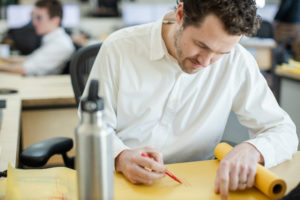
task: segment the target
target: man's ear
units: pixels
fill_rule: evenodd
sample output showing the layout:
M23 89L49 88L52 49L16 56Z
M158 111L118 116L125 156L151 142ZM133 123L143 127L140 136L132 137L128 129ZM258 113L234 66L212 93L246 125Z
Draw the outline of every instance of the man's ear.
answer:
M50 20L52 21L59 27L60 26L61 18L57 16L54 17Z
M176 14L176 20L177 24L181 25L183 22L184 11L183 10L183 3L179 3L177 7Z

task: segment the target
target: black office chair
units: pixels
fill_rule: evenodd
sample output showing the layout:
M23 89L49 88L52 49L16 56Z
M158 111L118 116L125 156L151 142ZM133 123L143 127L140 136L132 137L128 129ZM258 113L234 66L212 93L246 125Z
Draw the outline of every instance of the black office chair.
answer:
M6 38L4 38L4 42L7 41L11 40L12 44L11 48L17 50L19 50L22 55L28 55L31 53L36 49L40 47L41 43L41 36L37 35L33 26L32 22L30 22L24 26L20 28L14 29L10 29L8 30Z
M71 60L70 67L70 71L73 90L74 92L77 105L79 104L80 98L84 90L87 79L96 57L98 53L101 46L101 43L97 43L86 47L83 47L79 49Z
M66 153L73 148L73 142L71 138L59 137L48 139L31 145L22 152L20 156L20 160L22 164L31 167L43 167L52 156L56 154L61 154L63 158L65 166L70 168L74 168L74 158L68 157ZM82 94L84 90L87 79L93 65L95 59L98 53L102 43L99 43L88 46L80 48L73 56L71 59L70 67L71 79L72 85L76 100L78 106Z
M274 29L272 23L269 22L265 20L262 20L261 25L256 34L256 37L263 38L274 38Z

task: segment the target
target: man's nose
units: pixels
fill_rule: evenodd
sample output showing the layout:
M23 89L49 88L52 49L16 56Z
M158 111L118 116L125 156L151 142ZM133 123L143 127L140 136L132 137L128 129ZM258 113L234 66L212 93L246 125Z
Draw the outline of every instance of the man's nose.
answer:
M202 54L198 56L197 60L201 66L202 65L203 67L207 67L212 61L214 54L213 52L207 52L203 53L200 53Z

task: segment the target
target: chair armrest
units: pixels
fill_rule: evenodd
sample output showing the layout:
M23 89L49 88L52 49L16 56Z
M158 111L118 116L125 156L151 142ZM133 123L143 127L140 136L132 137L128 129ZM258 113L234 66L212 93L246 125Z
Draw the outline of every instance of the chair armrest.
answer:
M41 167L45 165L49 159L49 158L55 154L62 154L64 161L66 165L72 165L72 163L67 163L69 162L73 162L73 166L74 164L74 160L70 161L70 158L67 157L66 154L69 150L71 150L73 146L73 142L71 138L57 137L55 138L47 139L31 145L24 150L21 154L20 159L23 164L32 167ZM71 166L66 166L69 167Z

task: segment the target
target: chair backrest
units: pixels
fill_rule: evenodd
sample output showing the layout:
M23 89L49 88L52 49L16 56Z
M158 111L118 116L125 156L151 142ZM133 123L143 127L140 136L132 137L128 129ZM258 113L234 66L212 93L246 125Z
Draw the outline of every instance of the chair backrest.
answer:
M257 32L256 35L256 37L263 38L274 38L274 29L272 23L271 23L267 21L263 20L261 23L260 27Z
M79 49L73 56L71 60L70 67L71 80L73 89L75 96L77 105L79 104L80 98L84 90L88 77L97 55L101 46L101 43L97 43L92 45L86 46Z

